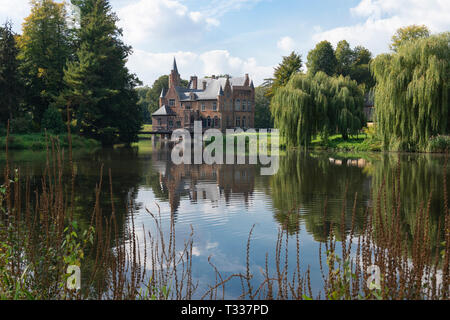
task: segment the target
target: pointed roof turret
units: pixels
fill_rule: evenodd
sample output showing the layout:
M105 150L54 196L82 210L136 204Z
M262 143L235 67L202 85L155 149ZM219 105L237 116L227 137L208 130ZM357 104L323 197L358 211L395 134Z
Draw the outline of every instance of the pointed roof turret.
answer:
M176 64L176 59L174 56L173 67L173 71L177 72L178 74L177 62Z
M160 96L160 98L164 98L165 96L165 89L163 86Z
M221 84L218 92L218 96L223 96L224 94L224 92L222 86Z
M254 84L252 79L250 86L253 90L254 88Z

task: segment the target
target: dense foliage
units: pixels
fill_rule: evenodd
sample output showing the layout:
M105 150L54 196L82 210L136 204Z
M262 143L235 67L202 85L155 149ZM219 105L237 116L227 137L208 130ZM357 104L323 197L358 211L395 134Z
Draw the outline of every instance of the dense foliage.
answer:
M131 48L125 45L120 38L122 34L121 30L116 26L118 20L115 14L111 12L111 7L107 0L86 0L85 2L91 4L83 9L80 23L81 27L78 31L79 47L76 53L76 60L68 63L67 67L64 71L64 81L68 89L61 94L65 104L73 110L76 121L78 131L86 136L97 139L108 145L119 142L129 143L137 140L137 135L143 122L142 113L137 104L138 98L134 88L140 83L136 76L130 73L125 65L128 57L131 53Z
M273 128L274 124L273 118L272 118L270 110L270 100L267 96L267 88L262 86L255 88L255 128L262 128L264 129L269 128Z
M277 89L286 85L292 76L302 70L302 60L301 56L293 51L289 56L283 57L282 62L275 68L274 73L274 79L272 79L271 86L267 88L266 94L269 98L273 97Z
M0 119L1 127L6 127L7 120L11 119L11 131L17 134L48 130L60 133L67 120L66 111L68 107L72 112L71 117L76 133L99 140L106 144L135 142L142 123L144 111L138 103L138 97L135 87L140 83L136 76L130 73L126 67L127 59L131 53L131 48L122 42L122 31L117 26L118 18L112 11L108 0L73 0L72 4L81 9L67 12L67 3L61 3L54 0L31 0L31 14L24 21L21 35L15 35L9 22L0 28Z
M400 46L397 53L379 55L372 63L373 73L377 82L375 93L376 114L378 133L382 137L384 148L390 150L413 150L426 151L430 137L440 134L448 134L450 130L449 98L450 94L450 50L449 46L450 38L450 33L446 33L407 42Z
M2 27L0 27L0 123L6 124L8 118L11 119L17 115L20 101L21 89L22 88L18 70L19 70L19 63L17 57L19 53L16 42L15 35L12 31L12 24L8 22Z
M426 38L430 36L430 32L427 26L423 25L420 26L416 25L410 25L410 26L399 28L395 34L392 38L392 42L390 46L391 50L397 52L399 47L406 42L416 40L422 38Z
M356 82L347 77L330 77L321 71L314 75L295 74L285 87L279 89L272 100L271 111L275 121L276 127L280 129L281 135L285 138L288 145L295 146L302 145L306 146L310 144L312 137L319 134L325 139L332 133L340 132L345 140L352 134L356 134L366 123L363 111L364 99L363 92Z
M34 119L37 124L41 123L44 113L51 104L58 107L57 99L64 87L64 83L63 79L64 73L63 69L71 54L71 34L67 24L67 14L64 3L60 3L50 0L32 0L32 6L31 13L25 20L23 24L23 34L18 38L20 66L26 89L25 99L27 108L32 111Z

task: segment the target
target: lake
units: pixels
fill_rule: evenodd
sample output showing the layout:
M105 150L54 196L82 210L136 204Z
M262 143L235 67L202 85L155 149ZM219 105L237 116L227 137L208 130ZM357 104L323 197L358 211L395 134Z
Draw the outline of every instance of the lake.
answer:
M391 192L393 179L399 182L402 207L402 227L413 236L415 219L420 205L430 205L431 233L437 233L439 218L444 216L443 185L445 155L381 153L354 154L308 151L287 151L280 157L280 169L275 176L261 176L259 165L174 165L170 160L171 148L165 144L154 146L146 140L131 148L102 149L91 152L74 152L76 203L76 216L82 226L89 225L95 200L95 186L99 183L100 169L104 165L101 205L104 216L111 215L108 172L111 171L115 210L120 232L124 236L132 221L126 207L130 202L134 209L134 222L138 239L143 244L144 232L155 232L155 223L148 211L160 215L164 231L168 232L171 216L175 222L177 245L180 249L193 228L192 268L194 281L199 282L195 298L200 298L210 284L214 284L216 275L208 260L209 257L225 279L228 275L246 272L247 240L252 229L249 260L255 285L264 279L261 272L265 267L267 252L269 268L274 271L274 256L280 230L289 235L288 252L296 252L296 234L298 230L302 273L310 267L312 291L316 294L324 287L319 264L319 247L325 240L331 230L350 232L355 202L354 231L356 235L362 230L368 210L377 205L378 190L385 182L387 195ZM12 166L21 168L21 177L30 176L31 190L39 187L46 161L46 153L24 151L10 153ZM227 284L225 298L238 298L242 292L240 280L236 279ZM288 256L288 268L295 268L296 254ZM6 163L3 152L0 156L1 168ZM378 204L389 207L389 203Z

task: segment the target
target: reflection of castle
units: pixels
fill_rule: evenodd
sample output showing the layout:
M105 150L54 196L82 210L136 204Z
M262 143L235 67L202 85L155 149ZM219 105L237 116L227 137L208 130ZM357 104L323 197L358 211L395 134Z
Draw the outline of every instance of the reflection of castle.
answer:
M153 153L153 168L159 173L159 184L162 189L168 189L169 201L172 213L176 213L180 205L180 201L182 197L188 198L194 203L201 201L209 201L213 206L217 206L222 196L228 206L230 204L231 196L241 196L247 205L254 189L254 184L257 167L253 165L209 165L205 164L197 165L174 165L171 160L170 148L165 150L158 150Z

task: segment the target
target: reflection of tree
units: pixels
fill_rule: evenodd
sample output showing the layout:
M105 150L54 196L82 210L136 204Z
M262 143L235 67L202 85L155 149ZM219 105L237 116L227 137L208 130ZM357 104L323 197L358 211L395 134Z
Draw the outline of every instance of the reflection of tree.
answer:
M370 180L364 173L362 168L350 164L345 159L336 164L325 154L314 156L307 153L291 152L280 159L280 170L271 180L272 199L275 209L275 218L283 227L287 224L289 232L297 232L297 222L296 217L305 221L307 231L314 235L315 240L324 241L329 232L331 222L338 230L341 230L341 219L345 196L346 206L344 228L347 232L351 227L353 202L356 193L358 193L356 224L356 232L362 228L364 212L366 206L368 190ZM325 221L324 219L325 199L327 199L327 211ZM344 195L348 186L347 196Z
M410 240L413 236L421 204L426 213L429 204L430 221L430 237L435 247L438 230L439 218L444 222L444 189L443 185L444 171L444 156L424 154L385 154L381 161L375 162L373 168L372 191L374 202L374 207L380 206L381 210L386 211L389 219L393 211L392 207L396 205L393 200L397 197L396 192L400 191L401 215L403 232L407 234ZM385 180L385 188L378 205L378 196L380 188L383 184ZM440 233L443 242L444 236L442 227ZM449 174L447 170L447 181L449 181Z

